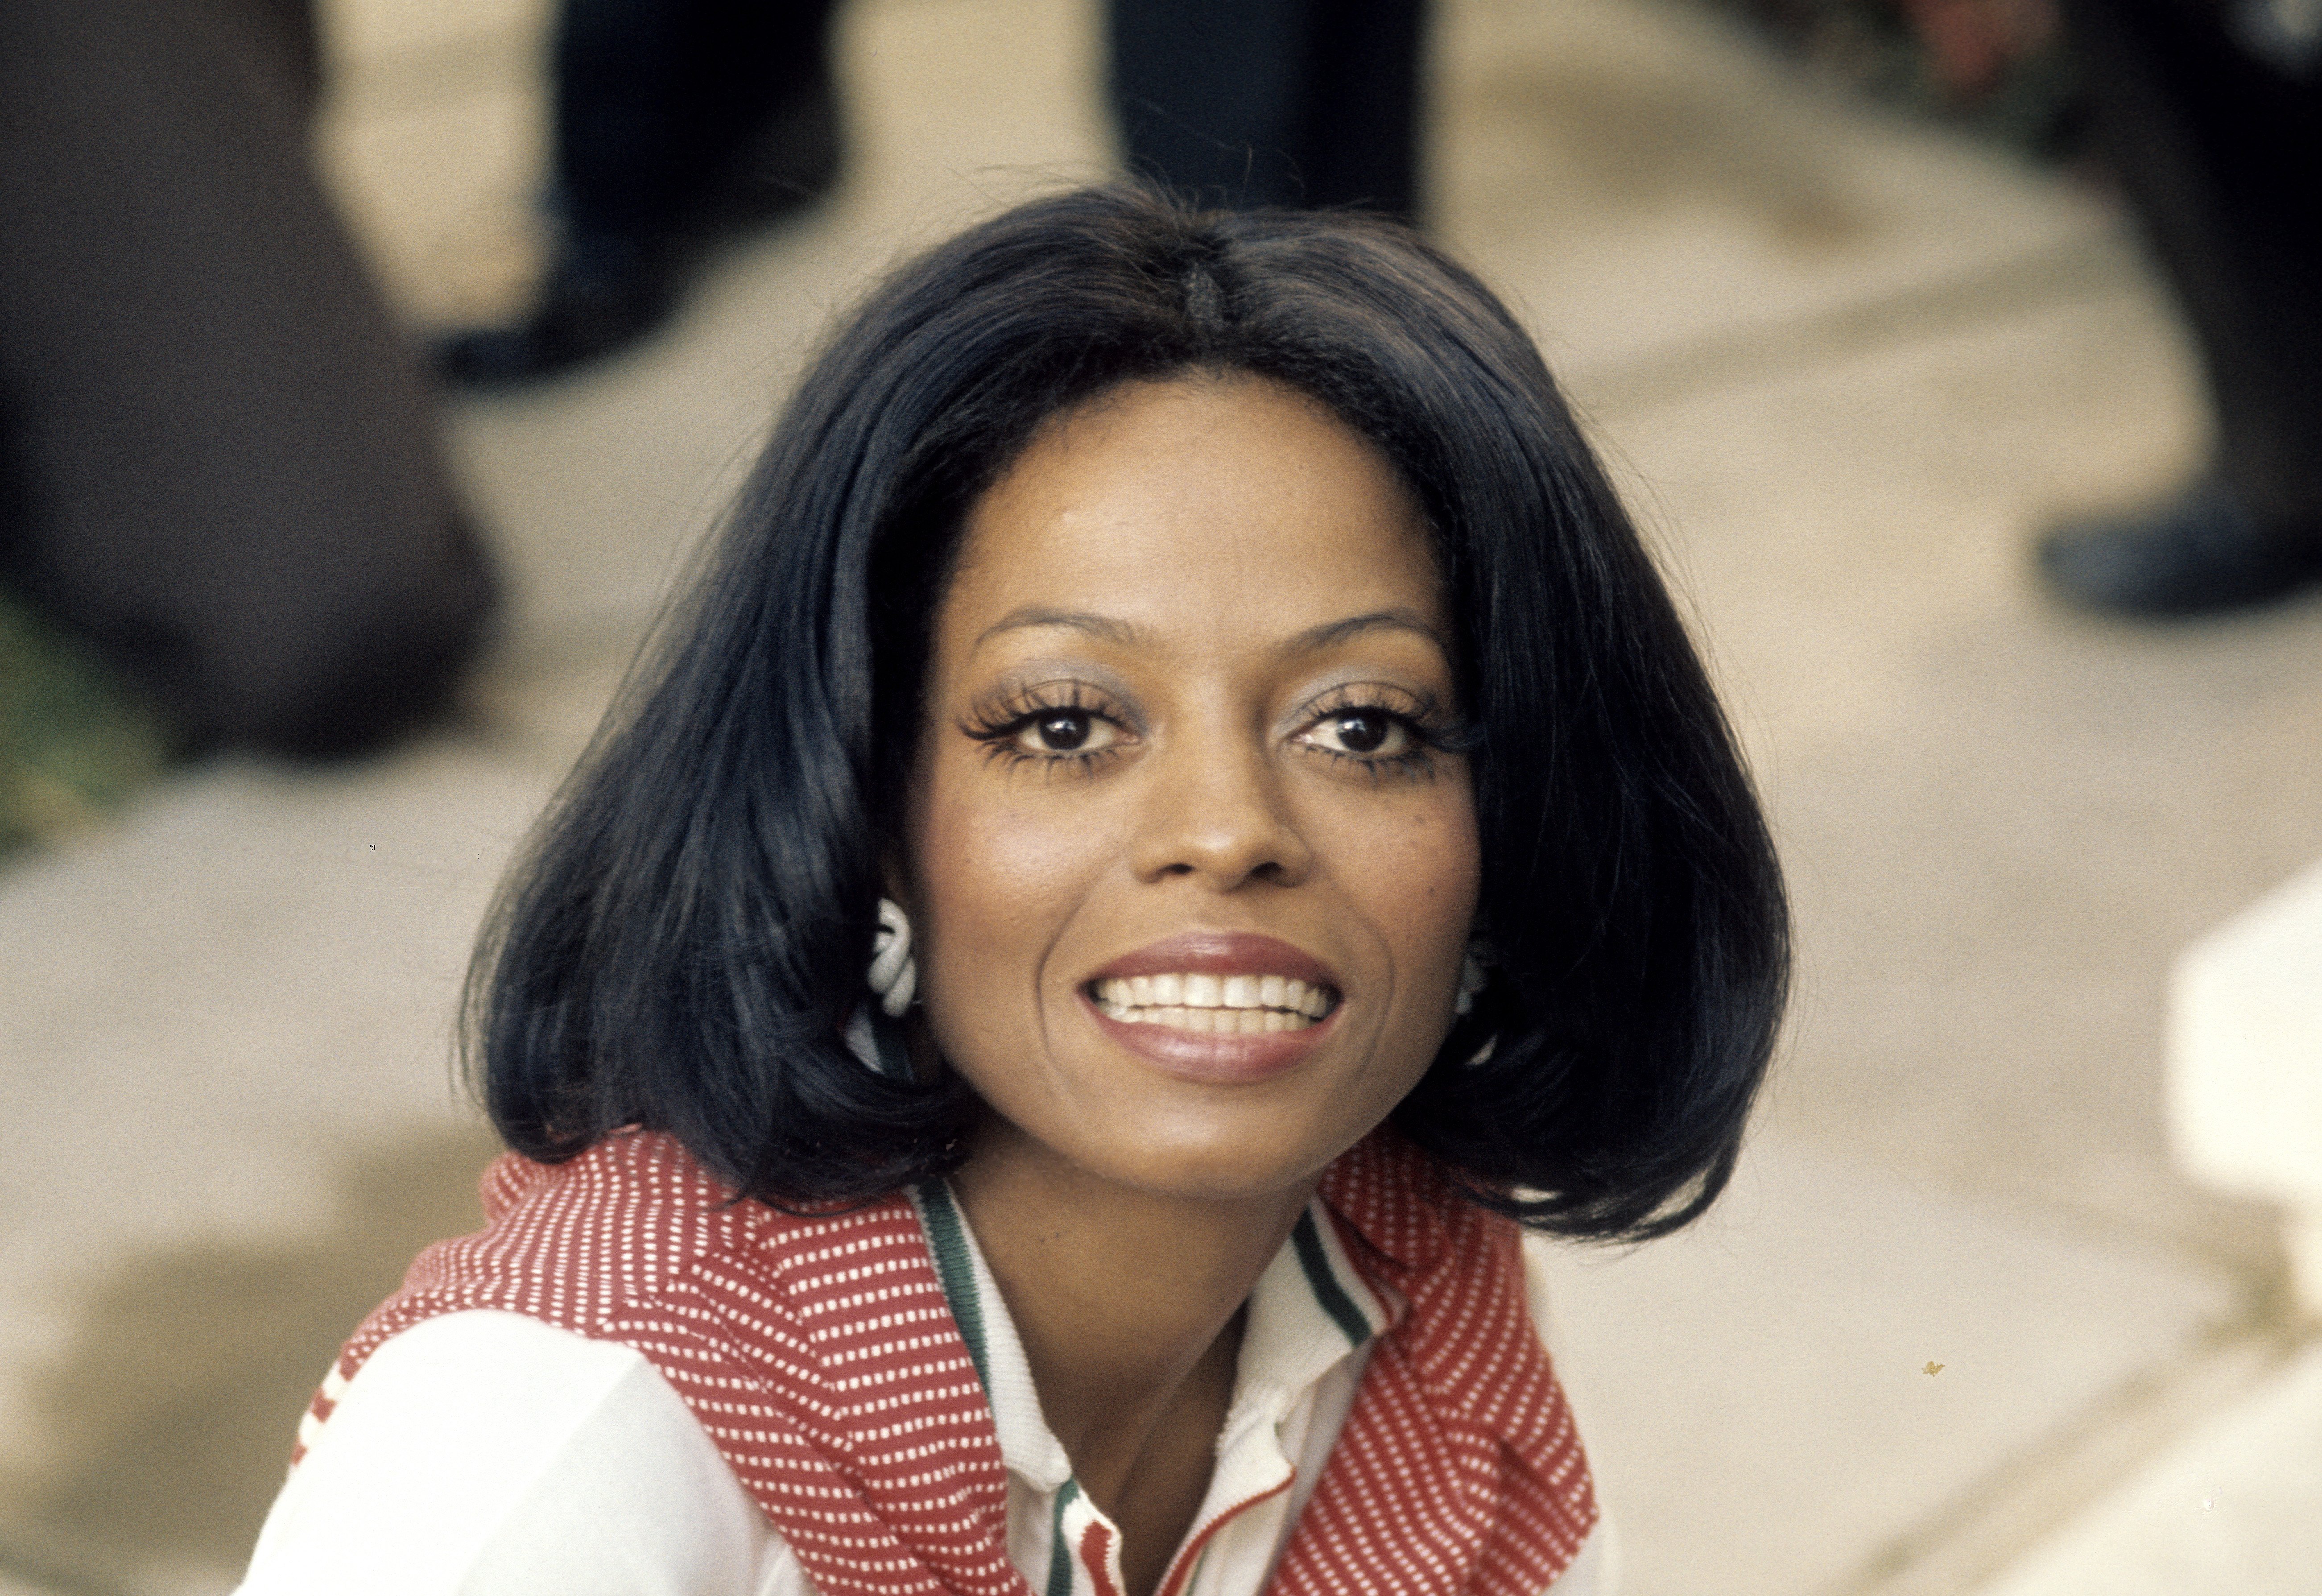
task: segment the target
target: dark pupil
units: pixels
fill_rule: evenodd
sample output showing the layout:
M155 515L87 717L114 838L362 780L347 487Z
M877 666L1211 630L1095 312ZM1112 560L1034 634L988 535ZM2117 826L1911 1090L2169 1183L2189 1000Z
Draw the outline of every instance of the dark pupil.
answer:
M1386 739L1388 726L1385 717L1368 713L1354 713L1341 716L1337 722L1341 743L1351 752L1367 753L1377 749Z
M1053 751L1068 751L1076 748L1086 740L1091 729L1091 719L1087 714L1078 711L1064 711L1043 716L1038 722L1038 729L1044 742Z

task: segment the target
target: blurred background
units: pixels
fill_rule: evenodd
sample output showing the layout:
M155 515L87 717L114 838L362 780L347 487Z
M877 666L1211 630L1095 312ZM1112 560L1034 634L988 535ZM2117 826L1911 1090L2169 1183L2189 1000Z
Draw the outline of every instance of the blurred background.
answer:
M2057 526L2167 501L2218 452L2201 353L2093 134L2085 70L2041 4L1890 7L1873 0L1440 0L1427 17L1418 119L1420 213L1533 327L1691 610L1769 803L1799 914L1799 998L1747 1161L1724 1203L1687 1234L1628 1254L1561 1251L1562 1358L1638 1596L2322 1591L2322 1428L2301 1220L2186 1174L2183 1001L2166 1049L2179 955L2322 857L2322 604L2310 594L2165 625L2060 602L2034 553ZM270 360L315 364L294 425L339 450L407 425L419 449L398 488L440 507L425 538L358 530L342 564L413 571L403 602L443 666L360 738L188 707L37 563L0 586L0 1596L193 1596L233 1588L315 1380L421 1243L477 1224L473 1179L493 1148L449 1076L450 1017L469 942L500 868L587 738L658 603L728 495L819 330L890 262L1024 195L1118 170L1102 10L1090 0L849 0L834 13L822 137L774 201L687 238L626 300L538 205L552 160L543 0L325 0L312 59L314 164L388 310L346 315L342 338L436 352L441 404L409 373L374 381L265 293L232 297L250 341L194 399ZM0 364L0 450L43 436L31 387L105 342L105 303L70 300ZM22 263L86 175L26 163L0 219ZM79 549L82 568L187 592L158 523L127 544ZM217 601L237 638L346 636L233 591ZM2258 985L2322 991L2322 968L2280 956L2322 917L2310 889ZM262 173L163 187L197 218L262 190ZM116 390L143 390L189 317L159 314ZM338 491L323 472L268 480L274 506ZM97 463L108 482L178 446L158 435ZM7 71L54 78L19 28ZM580 300L544 324L542 280Z

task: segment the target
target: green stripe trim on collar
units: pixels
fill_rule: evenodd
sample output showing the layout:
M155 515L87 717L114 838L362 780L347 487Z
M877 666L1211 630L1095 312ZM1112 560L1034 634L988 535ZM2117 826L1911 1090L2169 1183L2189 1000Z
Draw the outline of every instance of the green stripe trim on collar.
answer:
M1298 1219L1292 1234L1295 1252L1315 1298L1356 1348L1363 1345L1373 1334L1370 1322L1339 1283L1331 1268L1310 1206Z
M1076 1480L1068 1479L1057 1491L1052 1518L1052 1555L1044 1596L1071 1596L1074 1581L1074 1557L1065 1530L1065 1511L1080 1493Z
M938 1179L923 1182L917 1189L930 1247L943 1289L989 1399L992 1389L986 1348L986 1333L977 1282L965 1227L946 1186Z

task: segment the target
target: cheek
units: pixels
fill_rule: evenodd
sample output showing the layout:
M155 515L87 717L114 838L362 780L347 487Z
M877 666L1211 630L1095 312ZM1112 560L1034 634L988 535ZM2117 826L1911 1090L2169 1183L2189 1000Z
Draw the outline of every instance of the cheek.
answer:
M1481 872L1472 805L1462 789L1455 802L1420 803L1373 833L1367 852L1348 861L1363 917L1378 929L1385 957L1395 972L1394 997L1382 1022L1378 1043L1383 1058L1402 1060L1380 1078L1390 1100L1412 1087L1436 1055L1453 1020L1458 985L1478 900Z
M930 772L912 823L913 890L923 921L929 974L940 986L945 970L999 983L1010 994L1025 990L1047 949L1100 873L1111 844L1107 828L1088 816L1076 824L1064 825L1038 796L992 793L987 771L954 767Z
M1334 826L1340 867L1335 873L1394 949L1398 966L1422 980L1448 969L1456 974L1476 910L1481 881L1478 846L1472 805L1463 784L1456 792L1432 795L1362 826Z

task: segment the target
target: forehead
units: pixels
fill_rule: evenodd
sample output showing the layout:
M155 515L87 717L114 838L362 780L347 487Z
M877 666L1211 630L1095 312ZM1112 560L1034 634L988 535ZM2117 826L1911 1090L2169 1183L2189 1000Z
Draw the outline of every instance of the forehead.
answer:
M973 646L984 625L1022 609L1051 609L1106 615L1154 636L1201 641L1275 639L1374 610L1413 610L1443 632L1442 593L1426 524L1396 472L1376 447L1305 395L1268 379L1231 375L1131 384L1050 421L971 510L943 622L946 647Z

